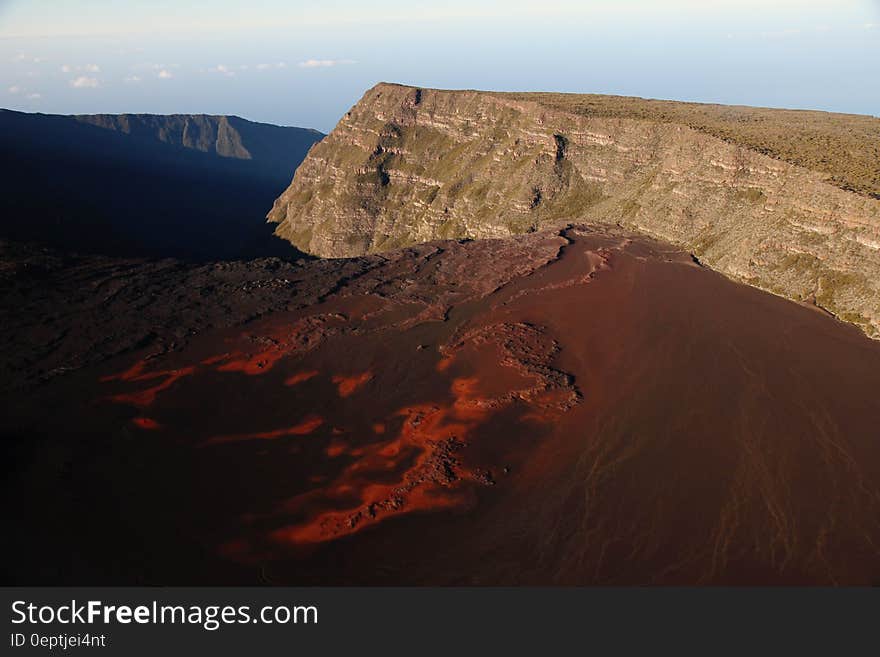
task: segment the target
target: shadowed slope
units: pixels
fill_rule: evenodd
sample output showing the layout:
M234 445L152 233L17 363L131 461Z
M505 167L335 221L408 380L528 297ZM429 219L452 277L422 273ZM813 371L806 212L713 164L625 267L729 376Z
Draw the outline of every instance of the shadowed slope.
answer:
M268 177L291 178L296 166L305 156L312 144L320 140L324 135L317 130L273 125L248 121L237 116L210 115L99 114L95 115L77 115L73 117L78 121L128 135L213 154L227 158L251 160L256 171L262 169Z
M0 145L6 158L4 194L0 198L0 237L52 245L66 250L117 255L169 256L196 259L243 258L271 255L297 255L297 251L272 238L261 216L290 178L312 144L322 137L316 131L251 123L235 117L120 115L75 117L29 114L0 110Z

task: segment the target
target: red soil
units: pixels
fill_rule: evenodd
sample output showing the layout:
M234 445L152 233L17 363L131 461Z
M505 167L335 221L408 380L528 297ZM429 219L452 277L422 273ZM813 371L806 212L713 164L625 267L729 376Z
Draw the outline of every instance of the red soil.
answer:
M201 446L231 443L253 440L273 440L285 437L307 435L312 433L325 422L321 417L314 416L308 418L297 424L291 427L284 428L260 432L240 434L215 436L204 441Z
M159 393L170 388L177 381L196 372L194 367L188 367L172 370L162 370L150 372L143 372L147 365L146 361L141 360L127 370L118 375L102 377L103 382L118 380L128 382L134 382L151 381L157 379L162 379L161 383L133 392L114 395L110 398L116 402L129 404L139 407L146 407L152 405Z
M298 372L288 377L284 383L288 386L293 386L313 378L319 374L319 372L315 370Z
M348 397L373 378L372 372L364 372L357 375L345 376L339 375L332 377L332 382L336 384L339 396L343 398Z
M136 417L132 419L132 423L136 426L142 429L149 430L157 430L162 428L162 425L150 418L144 417Z

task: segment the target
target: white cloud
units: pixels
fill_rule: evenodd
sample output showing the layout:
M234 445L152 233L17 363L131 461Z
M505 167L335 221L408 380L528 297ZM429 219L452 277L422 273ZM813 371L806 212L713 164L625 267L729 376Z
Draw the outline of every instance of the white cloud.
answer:
M797 28L786 28L784 29L760 32L760 37L767 39L772 39L787 38L799 35L802 31Z
M25 62L34 63L38 64L47 61L44 57L34 57L27 55L22 52L18 52L12 59L13 62L20 63Z
M135 75L132 75L124 78L123 81L127 83L138 83L142 80L139 76Z
M157 77L160 79L169 79L173 78L173 74L169 71L167 69L163 69L158 72Z
M29 92L29 90L18 85L14 85L9 87L8 87L7 91L13 95L23 95L29 100L36 100L42 98L41 94L34 92Z
M265 71L275 69L284 69L289 65L283 61L278 62L272 63L265 62L254 64L245 64L231 65L221 64L205 69L199 69L200 73L218 74L229 77L233 77L240 73L251 71ZM343 63L342 59L333 63Z
M158 73L164 70L169 72L180 68L180 64L174 63L169 64L161 63L138 63L130 66L130 70L151 70Z
M99 81L95 78L83 76L80 76L75 78L70 81L70 86L76 88L95 88L99 86Z
M299 63L298 66L302 68L322 68L333 67L339 65L353 64L357 62L353 60L347 59L334 60L330 59L309 59Z
M78 65L64 64L59 68L63 73L82 72L93 73L97 73L101 71L100 67L96 64Z
M7 88L8 93L14 95L23 95L29 100L37 100L41 98L41 94L34 92L28 92L28 90L18 85L14 85Z
M865 29L873 29L879 26L878 25L877 23L872 23L868 22L870 23L865 23L864 26Z
M287 63L282 61L283 62L278 62L273 64L271 63L263 63L257 64L254 68L261 71L271 69L271 68L282 69L287 67Z
M231 77L235 76L235 72L225 65L220 64L212 68L208 69L208 73L218 73L226 76Z

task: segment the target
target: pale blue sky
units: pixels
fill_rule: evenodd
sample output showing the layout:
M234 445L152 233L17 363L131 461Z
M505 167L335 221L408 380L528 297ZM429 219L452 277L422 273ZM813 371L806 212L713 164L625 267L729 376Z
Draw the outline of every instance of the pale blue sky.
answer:
M330 130L338 119L371 85L382 80L437 87L612 93L698 101L825 109L879 115L880 103L880 0L668 0L571 1L459 0L450 2L325 0L321 2L198 0L0 0L0 107L55 113L104 112L197 112L237 114L250 119Z

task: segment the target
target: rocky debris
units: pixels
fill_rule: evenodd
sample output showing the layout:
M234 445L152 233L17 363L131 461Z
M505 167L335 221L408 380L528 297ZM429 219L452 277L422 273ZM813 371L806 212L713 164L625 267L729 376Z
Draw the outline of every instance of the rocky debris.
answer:
M511 239L485 242L437 242L387 254L341 260L286 260L271 258L249 261L226 261L201 265L171 260L124 259L99 256L66 255L53 250L0 241L0 389L26 388L131 350L149 347L157 354L180 349L204 331L249 324L269 314L303 309L335 296L375 296L397 305L411 305L422 310L399 321L402 327L431 319L442 320L450 305L487 295L517 277L527 274L557 257L565 240L551 231ZM281 337L282 349L293 348L292 340L307 341L318 338L324 320L308 319L319 324L294 336ZM258 340L280 340L276 335L253 334L256 347L265 348Z
M485 405L498 407L516 400L526 401L545 411L565 412L580 402L583 393L574 385L571 375L553 367L551 363L560 349L559 342L549 336L544 328L526 323L504 323L484 326L466 331L463 335L455 337L453 343L440 349L446 357L452 357L467 345L480 346L490 343L498 345L502 351L501 365L533 379L535 383L530 387L510 390L498 397L480 401Z
M0 244L0 326L0 389L26 388L130 350L151 347L156 353L177 350L202 331L242 325L271 312L304 307L331 292L341 278L363 271L368 263L353 261L345 263L290 261L274 259L194 265L171 260L144 260L89 256L64 255L50 250L4 242Z
M560 345L539 328L524 323L492 325L466 332L452 346L441 350L446 358L452 358L467 346L479 350L492 346L499 346L504 355L498 364L534 381L533 385L524 387L512 386L504 392L495 396L482 394L472 389L471 381L452 384L457 398L451 406L435 405L408 409L401 434L394 444L404 443L422 453L405 473L399 485L388 487L385 496L368 499L352 511L327 513L311 521L311 531L296 530L287 536L306 536L307 542L329 540L359 529L365 523L375 523L390 515L432 507L425 499L438 500L432 504L442 507L455 503L444 493L437 495L438 489L455 491L464 480L484 486L495 486L497 482L491 470L484 467L466 467L458 456L467 445L464 439L472 432L478 440L479 428L492 413L519 401L536 418L547 419L561 415L579 403L581 395L574 385L572 376L551 366L551 362ZM362 471L366 460L352 465L348 474ZM419 493L419 501L412 510L411 496ZM344 475L337 484L346 487ZM502 471L509 475L509 465Z
M449 487L461 480L461 464L456 454L466 445L454 437L428 443L428 453L416 467L407 472L402 483L391 489L384 498L368 501L365 505L348 514L331 514L319 521L319 529L324 539L330 539L350 533L365 523L377 521L384 514L396 514L406 511L408 497L415 489L435 486ZM473 473L469 478L485 485L493 485Z

